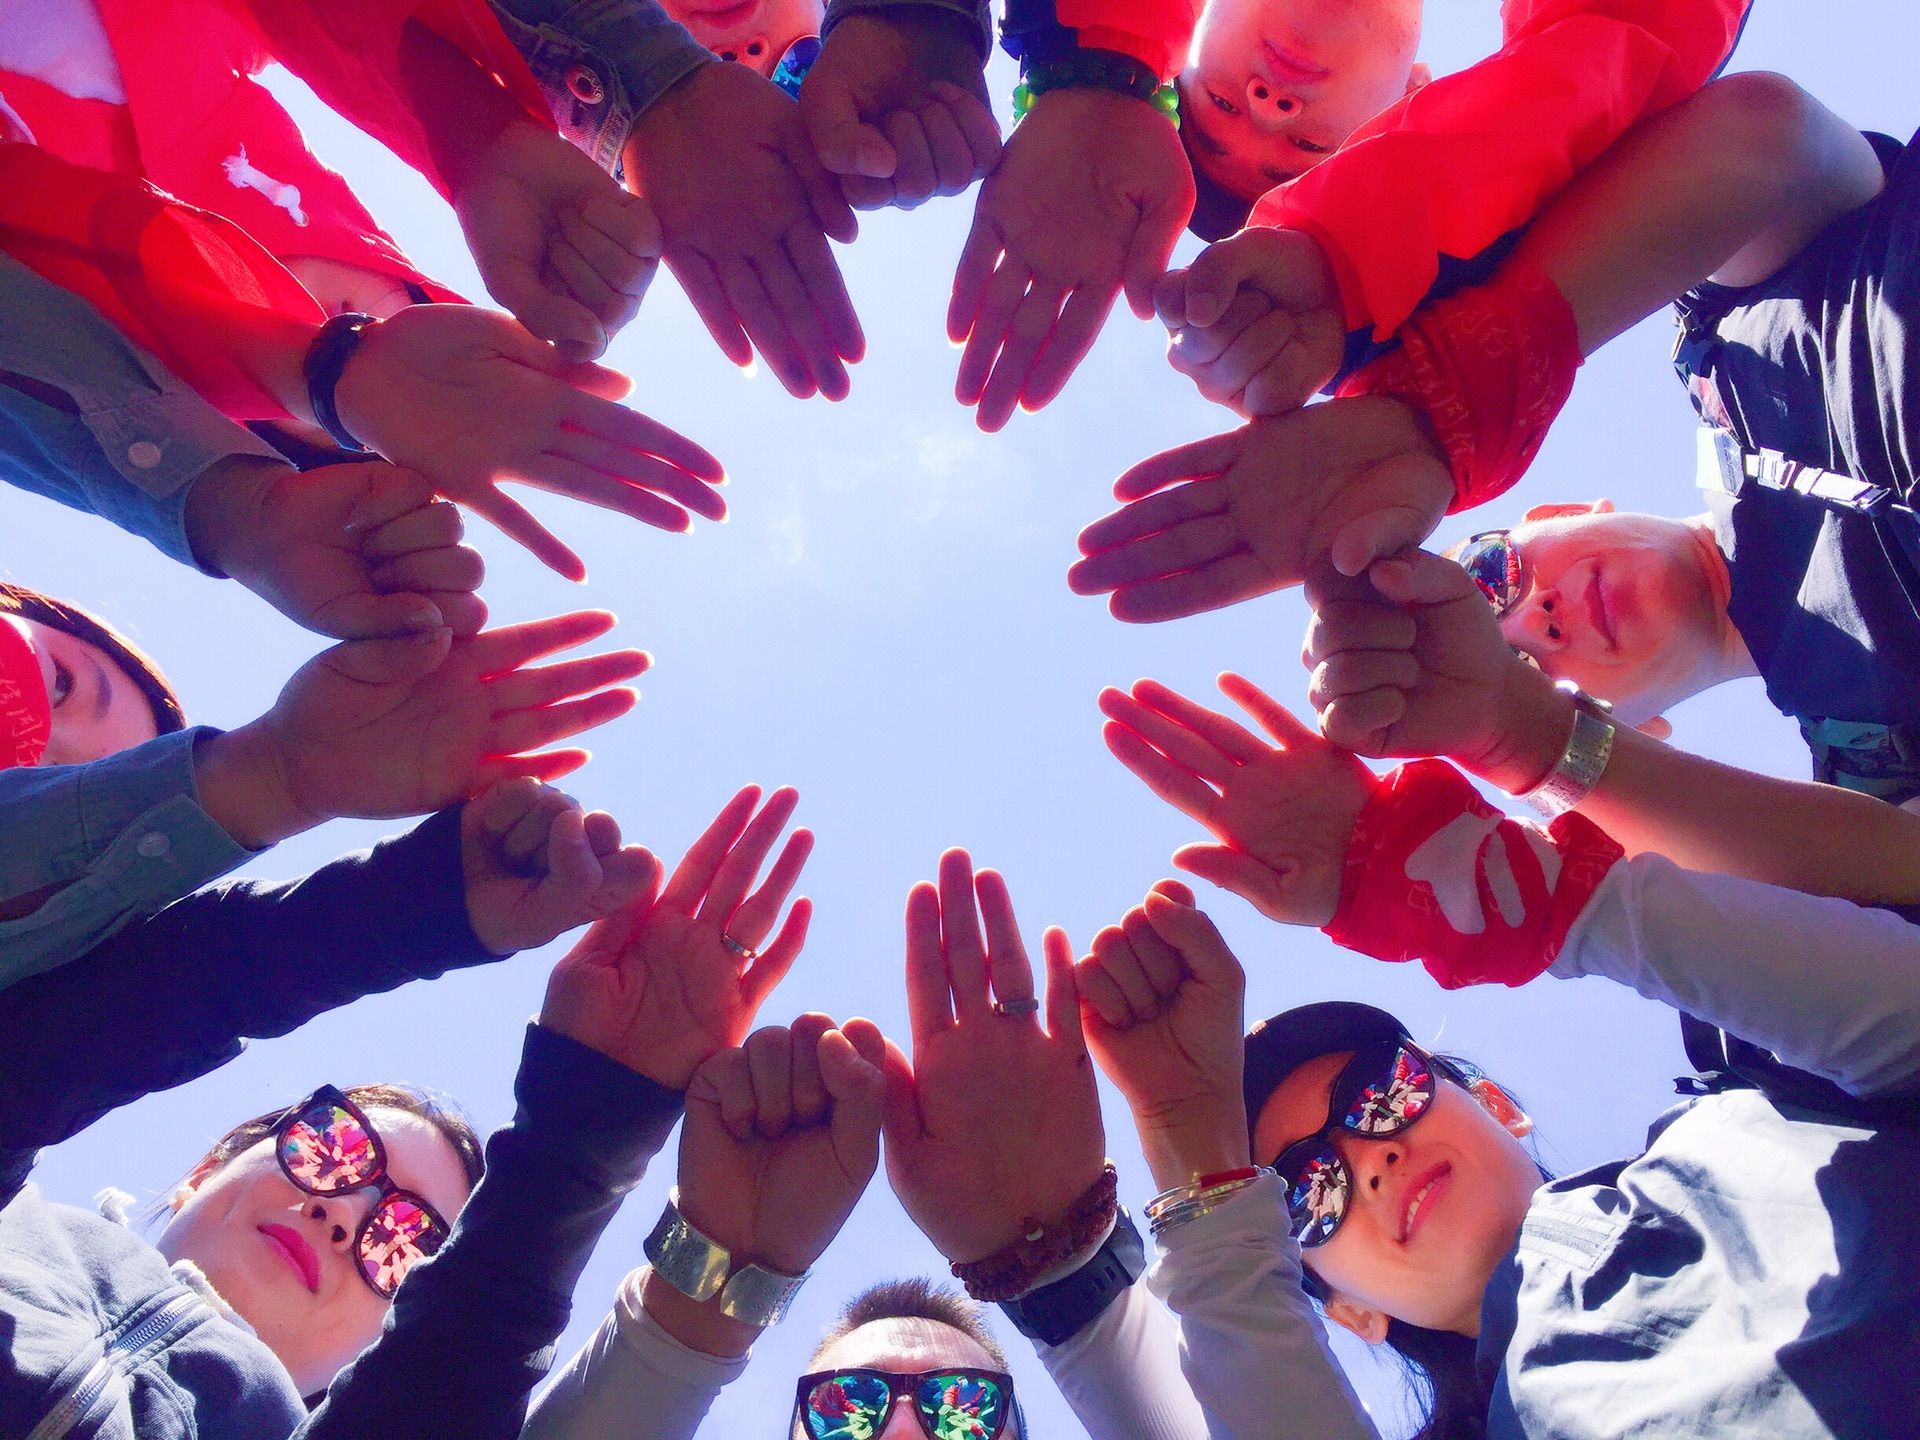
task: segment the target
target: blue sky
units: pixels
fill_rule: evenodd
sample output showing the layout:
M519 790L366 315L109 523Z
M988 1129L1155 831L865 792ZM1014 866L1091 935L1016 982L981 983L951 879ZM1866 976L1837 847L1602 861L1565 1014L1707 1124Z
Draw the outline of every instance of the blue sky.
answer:
M1236 668L1304 707L1303 604L1291 594L1160 627L1125 627L1063 585L1078 529L1108 509L1111 478L1149 452L1232 425L1164 364L1162 331L1119 312L1061 400L989 437L950 399L955 362L941 320L972 197L870 217L841 261L870 342L845 404L792 401L767 374L745 379L720 356L666 273L607 359L636 377L635 406L709 445L729 466L732 521L677 538L536 493L529 503L586 557L592 580L574 589L475 520L493 616L513 622L588 604L620 614L615 640L656 653L637 711L587 740L596 758L569 786L670 862L739 783L795 784L819 844L802 885L819 906L808 949L761 1017L779 1023L807 1009L867 1015L904 1040L900 913L907 889L954 843L1005 873L1037 954L1040 927L1061 923L1079 945L1137 901L1196 829L1133 782L1100 745L1095 692L1146 674L1205 698L1219 669ZM1417 970L1350 957L1317 934L1275 927L1232 896L1202 895L1248 969L1251 1016L1334 996L1382 1003L1511 1084L1537 1115L1545 1160L1563 1173L1635 1151L1684 1066L1671 1014L1603 983L1441 993ZM520 1033L564 945L369 1000L266 1043L214 1075L119 1111L44 1159L38 1179L53 1196L83 1204L102 1185L162 1193L228 1123L328 1082L402 1078L452 1091L487 1129L508 1118ZM231 726L260 713L296 666L324 645L236 587L198 577L103 523L0 487L7 577L74 599L121 625L162 661L198 721ZM1656 316L1591 362L1532 475L1493 515L1546 499L1609 496L1624 508L1692 514L1692 414L1667 362L1672 325ZM1735 66L1786 71L1854 123L1906 137L1917 122L1910 73L1920 20L1902 0L1859 0L1826 13L1761 0ZM774 1435L817 1331L849 1292L876 1278L945 1268L894 1201L881 1174L785 1322L714 1408L709 1434ZM343 171L423 269L480 296L451 215L423 183L289 82L277 82L321 155ZM1692 701L1675 714L1677 744L1730 762L1797 777L1807 770L1796 734L1746 681ZM563 1354L591 1334L658 1213L674 1168L672 1144L610 1228L583 1280ZM1433 5L1425 54L1439 72L1466 65L1498 43L1494 5ZM392 828L341 821L279 848L244 873L291 878ZM1005 1329L1035 1435L1081 1434L1022 1339ZM1117 1096L1103 1090L1123 1198L1138 1210L1153 1188ZM1401 1404L1392 1371L1342 1348L1389 1433ZM1012 67L997 57L989 77L1004 124Z

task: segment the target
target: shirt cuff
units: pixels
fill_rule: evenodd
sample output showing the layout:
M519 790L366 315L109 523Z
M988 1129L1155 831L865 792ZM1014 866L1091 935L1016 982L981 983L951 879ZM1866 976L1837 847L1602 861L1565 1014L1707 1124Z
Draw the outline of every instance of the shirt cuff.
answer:
M658 5L647 0L582 0L548 25L592 53L581 57L582 64L598 64L615 78L625 93L628 111L637 119L679 81L707 64L722 63Z
M221 575L194 556L186 535L185 508L193 487L220 461L242 456L262 458L288 469L286 460L269 445L188 392L145 395L116 406L84 409L81 417L107 461L143 500L129 526L173 559L214 577ZM117 523L122 523L118 515L106 515Z

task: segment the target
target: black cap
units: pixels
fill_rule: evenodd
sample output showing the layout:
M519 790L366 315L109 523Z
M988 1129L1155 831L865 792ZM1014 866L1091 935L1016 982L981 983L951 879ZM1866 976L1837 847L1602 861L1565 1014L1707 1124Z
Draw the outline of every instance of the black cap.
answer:
M1257 1023L1245 1038L1243 1084L1250 1135L1266 1100L1292 1072L1308 1061L1325 1054L1355 1050L1385 1040L1407 1041L1412 1038L1402 1023L1387 1011L1358 1002L1328 1001L1297 1007Z

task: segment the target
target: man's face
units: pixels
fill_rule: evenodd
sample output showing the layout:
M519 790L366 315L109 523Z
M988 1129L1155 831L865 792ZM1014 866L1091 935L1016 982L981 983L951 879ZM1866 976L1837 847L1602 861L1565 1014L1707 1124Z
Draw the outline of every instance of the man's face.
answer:
M1182 124L1193 128L1186 139L1198 165L1216 184L1249 201L1302 173L1341 145L1359 126L1426 81L1427 70L1413 61L1420 33L1421 0L1211 0L1201 15L1186 67L1179 78Z
M668 13L690 31L697 41L724 60L738 61L770 78L783 54L796 39L819 33L824 13L824 0L740 0L734 4L723 0L665 0Z
M1725 601L1715 582L1711 537L1691 521L1613 512L1609 501L1590 505L1536 507L1510 535L1526 573L1522 595L1500 624L1507 641L1535 658L1543 670L1612 702L1624 723L1638 724L1712 682L1701 678L1717 660L1725 625Z
M837 1369L871 1368L907 1374L957 1367L997 1370L1001 1367L972 1337L946 1324L921 1318L893 1317L863 1325L829 1345L809 1367L809 1373ZM872 1440L927 1440L909 1401L897 1402ZM1009 1421L1001 1440L1023 1440L1017 1423ZM799 1438L803 1433L797 1423L791 1434Z

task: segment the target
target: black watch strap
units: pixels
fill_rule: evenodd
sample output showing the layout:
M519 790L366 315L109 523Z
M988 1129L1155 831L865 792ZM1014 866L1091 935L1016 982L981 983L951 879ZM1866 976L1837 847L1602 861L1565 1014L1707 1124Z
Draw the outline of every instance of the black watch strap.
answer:
M1085 1265L1059 1280L1039 1288L1015 1300L1000 1302L1000 1307L1017 1330L1034 1340L1050 1346L1064 1343L1094 1321L1116 1297L1130 1287L1146 1268L1144 1242L1124 1206L1119 1208L1113 1232Z
M361 312L348 312L328 318L310 344L305 357L303 368L310 404L316 419L337 444L350 451L365 453L370 449L347 429L337 413L335 391L346 365L358 347L366 329L375 323L375 317Z

